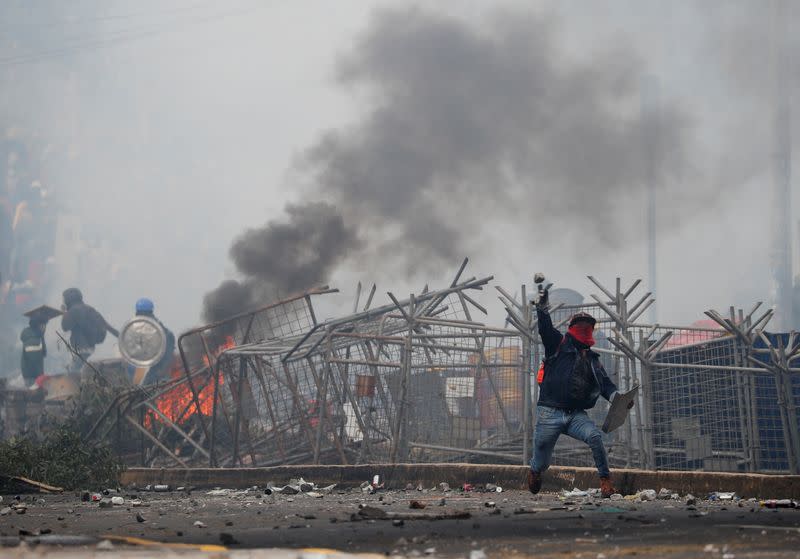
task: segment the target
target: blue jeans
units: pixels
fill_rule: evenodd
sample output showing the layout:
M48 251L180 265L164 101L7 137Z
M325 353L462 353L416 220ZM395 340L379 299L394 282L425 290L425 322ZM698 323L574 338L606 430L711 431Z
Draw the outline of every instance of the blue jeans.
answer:
M606 451L603 443L601 431L588 416L584 410L567 410L538 405L535 412L537 418L533 442L533 456L531 462L531 469L535 472L539 473L543 472L549 467L555 445L560 435L565 434L575 439L585 442L590 446L598 472L601 478L610 476Z

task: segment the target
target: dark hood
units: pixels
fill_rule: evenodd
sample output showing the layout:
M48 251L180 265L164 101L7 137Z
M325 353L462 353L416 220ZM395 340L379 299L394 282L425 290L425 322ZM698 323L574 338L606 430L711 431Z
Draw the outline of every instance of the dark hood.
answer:
M84 302L81 291L77 288L67 288L63 293L63 298L65 306L68 308L78 303Z

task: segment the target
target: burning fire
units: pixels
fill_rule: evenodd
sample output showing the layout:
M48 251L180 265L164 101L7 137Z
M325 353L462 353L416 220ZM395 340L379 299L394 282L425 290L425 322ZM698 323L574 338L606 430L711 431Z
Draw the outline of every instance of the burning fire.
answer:
M156 399L155 404L158 410L172 422L178 424L184 423L193 415L198 412L207 416L212 415L214 399L214 378L212 372L206 376L195 376L192 380L197 392L199 406L195 405L191 389L188 382L182 382ZM235 347L235 340L229 335L224 343L213 352L214 359L225 350ZM153 411L149 411L145 417L145 426L149 428L155 420L163 424L163 419ZM175 380L183 377L183 368L178 364L171 372L171 379ZM204 365L209 366L209 356L203 355ZM218 372L220 385L224 384L224 377Z

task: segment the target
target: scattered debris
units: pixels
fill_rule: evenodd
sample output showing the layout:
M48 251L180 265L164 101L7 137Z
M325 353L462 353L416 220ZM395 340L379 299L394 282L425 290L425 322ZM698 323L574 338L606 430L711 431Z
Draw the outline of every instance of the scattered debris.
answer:
M710 494L708 498L710 501L714 501L718 500L723 501L731 501L736 499L736 492L715 492Z
M660 500L668 500L673 498L673 492L670 490L665 488L661 488L656 497Z
M466 519L471 517L470 511L459 511L435 513L390 512L383 509L367 505L362 505L357 515L352 515L350 519L381 520L438 520L461 519Z
M201 521L198 520L193 523L193 526L200 528L205 528L206 526L206 524Z
M212 490L207 492L206 495L213 496L226 496L230 494L232 490L228 489L226 489L216 488Z
M656 491L651 489L641 490L637 495L638 499L642 501L651 501L656 500L657 496Z
M562 497L567 498L574 498L589 497L589 492L581 490L577 488L572 488L574 489L570 491L564 490L562 492Z
M29 479L25 477L0 474L0 490L9 493L59 493L63 492L63 488L49 485L44 483Z
M448 483L444 482L443 482L439 484L439 490L443 492L447 492L451 491L451 489Z
M153 486L153 491L156 492L169 492L170 490L170 486L165 484L159 484Z
M490 484L486 484L485 488L487 492L495 492L500 493L503 491L502 487L495 484L494 484L488 483Z
M517 515L528 514L533 514L541 512L547 512L551 509L547 508L537 507L533 508L521 507L514 510L513 514Z
M96 547L97 550L106 551L112 551L116 548L115 547L111 541L106 539L104 539L97 544Z
M111 498L111 503L114 505L123 505L124 503L124 498L119 496L115 496Z
M135 517L138 523L142 523L145 522L145 519L142 514L137 512L136 516Z
M426 504L416 500L412 500L410 503L409 508L414 509L425 509L427 505Z
M798 508L798 502L790 499L771 499L769 500L761 501L760 505L767 508Z

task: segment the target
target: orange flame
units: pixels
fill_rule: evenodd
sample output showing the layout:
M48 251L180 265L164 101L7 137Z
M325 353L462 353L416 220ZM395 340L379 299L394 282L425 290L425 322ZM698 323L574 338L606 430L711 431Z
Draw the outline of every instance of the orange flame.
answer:
M214 382L213 375L208 375L206 384L202 388L198 387L198 378L194 377L190 382L194 382L197 392L198 405L195 405L191 388L187 382L182 382L156 399L155 406L164 416L174 423L182 423L186 421L197 412L207 416L211 415L213 411L214 395ZM229 335L224 343L212 353L214 358L226 350L236 346L235 340ZM155 422L164 423L163 418L151 410L145 416L144 425L149 428ZM178 366L172 369L171 377L173 380L181 378L183 374L182 368ZM204 354L203 359L207 367L209 363L208 356ZM223 384L224 379L220 373L219 384Z

